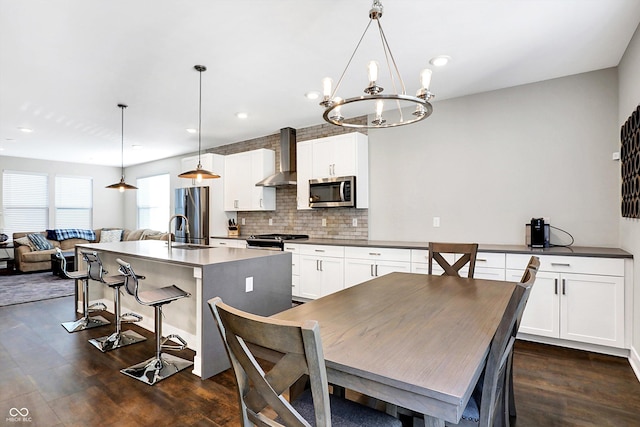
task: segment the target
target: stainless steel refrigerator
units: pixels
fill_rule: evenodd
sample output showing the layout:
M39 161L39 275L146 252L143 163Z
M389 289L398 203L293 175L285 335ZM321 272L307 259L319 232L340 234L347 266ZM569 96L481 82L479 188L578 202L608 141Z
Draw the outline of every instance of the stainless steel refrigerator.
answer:
M188 228L189 234L187 235L187 228L184 219L180 217L175 218L175 226L174 233L176 242L189 243L209 245L209 187L190 187L188 188L180 188L175 190L175 213L186 216L188 220Z

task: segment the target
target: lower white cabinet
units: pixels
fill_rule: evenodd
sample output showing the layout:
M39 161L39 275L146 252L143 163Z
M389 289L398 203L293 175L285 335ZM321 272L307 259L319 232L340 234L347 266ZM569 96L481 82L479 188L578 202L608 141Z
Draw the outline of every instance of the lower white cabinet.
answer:
M308 299L315 299L343 289L344 287L344 247L338 246L312 245L300 245L300 287L299 296Z
M368 280L394 272L411 272L411 255L410 250L404 249L367 247L345 247L345 288L361 283Z
M284 251L291 252L292 256L292 297L300 297L300 246L296 244L290 244L288 243L284 245Z
M519 331L521 333L619 348L625 348L624 324L625 318L624 289L624 259L550 256L540 256L541 265L523 315ZM506 279L510 281L519 281L524 269L514 269L508 267L525 266L529 256L517 254L507 254L507 270Z

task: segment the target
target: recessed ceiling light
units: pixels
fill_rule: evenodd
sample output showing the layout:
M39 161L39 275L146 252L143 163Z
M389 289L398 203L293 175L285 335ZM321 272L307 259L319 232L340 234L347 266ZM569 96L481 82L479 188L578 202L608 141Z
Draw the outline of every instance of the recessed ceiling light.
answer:
M320 97L320 93L317 91L311 91L304 94L307 99L314 100L318 99Z
M12 142L13 142L16 140L12 138L5 138L5 141Z
M197 133L197 129L191 128L189 128L185 130L188 131L186 132L193 134Z
M29 133L33 132L33 130L29 128L22 127L18 127L18 129L25 133Z
M430 59L429 63L433 65L433 66L440 67L447 65L448 63L451 59L451 57L446 55L440 55Z
M138 150L143 148L143 146L138 144L133 144L131 147L133 148L131 149Z
M237 114L236 112L236 117L240 119L244 119L248 118L248 114L244 112L238 112Z

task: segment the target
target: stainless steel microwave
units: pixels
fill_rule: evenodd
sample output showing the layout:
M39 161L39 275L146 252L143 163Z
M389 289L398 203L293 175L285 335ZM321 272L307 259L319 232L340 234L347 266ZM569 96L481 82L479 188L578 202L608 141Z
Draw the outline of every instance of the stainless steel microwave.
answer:
M355 197L356 199L355 188L355 176L345 176L343 177L334 177L309 180L309 206L313 208L324 207L356 207Z

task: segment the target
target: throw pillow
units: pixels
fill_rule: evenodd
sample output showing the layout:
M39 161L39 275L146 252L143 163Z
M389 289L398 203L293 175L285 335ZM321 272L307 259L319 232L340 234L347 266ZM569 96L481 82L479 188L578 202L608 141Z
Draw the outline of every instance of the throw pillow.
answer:
M52 244L48 241L44 235L40 234L28 234L27 236L28 238L32 243L38 251L45 250L49 250L54 248Z
M36 248L31 241L27 236L25 236L14 240L14 243L16 243L20 245L28 246L31 250L36 250Z
M100 235L100 243L111 242L117 242L121 241L122 233L123 235L123 230L120 229L116 230L106 230L102 229Z

